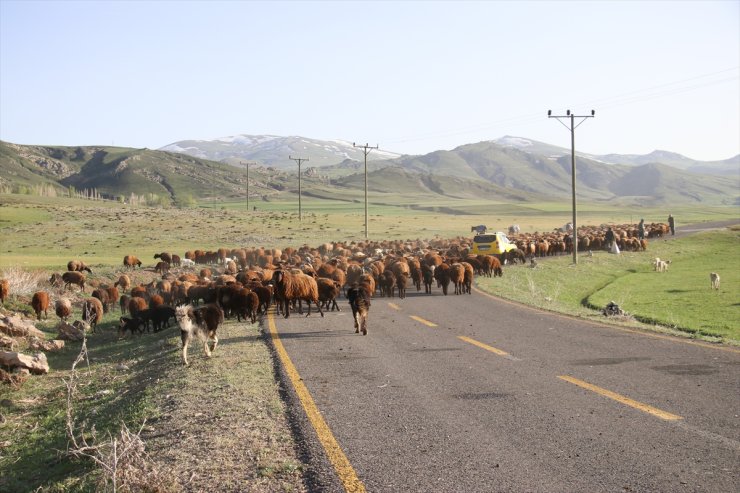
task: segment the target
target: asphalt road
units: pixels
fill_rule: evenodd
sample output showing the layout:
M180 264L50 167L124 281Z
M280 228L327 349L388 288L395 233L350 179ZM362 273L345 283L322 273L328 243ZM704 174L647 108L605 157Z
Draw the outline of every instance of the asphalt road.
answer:
M313 491L442 492L740 492L740 349L602 325L531 309L475 292L471 295L417 294L412 287L406 299L374 298L367 337L354 333L348 302L341 300L342 312L273 319L279 339L306 390L302 400L297 395L282 363L277 363L297 433L303 437L304 459L313 464L308 476ZM350 465L333 467L321 443L327 433L335 440ZM304 410L315 406L329 429L316 432ZM343 481L348 466L361 484Z

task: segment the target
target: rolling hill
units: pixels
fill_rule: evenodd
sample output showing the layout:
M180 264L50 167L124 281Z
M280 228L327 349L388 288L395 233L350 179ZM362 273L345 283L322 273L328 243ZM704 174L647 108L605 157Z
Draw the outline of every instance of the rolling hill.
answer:
M79 147L23 146L0 141L0 188L10 190L41 185L52 187L62 192L71 187L77 190L94 189L100 196L119 199L147 195L155 196L168 203L185 204L206 200L240 200L246 197L273 200L297 195L296 166L287 171L255 164L249 165L249 182L245 168L174 152L114 147ZM527 146L500 145L493 140L461 146L450 151L438 151L422 156L394 156L390 159L368 160L368 185L378 200L401 201L433 201L435 196L453 199L473 198L516 203L571 200L571 165L569 153L556 154L554 146L533 152L538 143ZM642 204L683 204L740 205L739 175L720 176L699 174L655 163L640 165L608 164L599 159L579 156L577 160L577 190L579 198L595 202ZM345 157L340 163L329 166L303 168L303 193L330 200L356 200L357 191L364 188L364 162Z

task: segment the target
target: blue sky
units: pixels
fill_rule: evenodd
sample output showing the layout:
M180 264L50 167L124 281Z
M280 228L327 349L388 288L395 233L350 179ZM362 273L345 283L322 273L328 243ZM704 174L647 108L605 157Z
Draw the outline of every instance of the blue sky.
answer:
M0 140L23 144L68 145L111 145L156 148L184 139L207 139L239 134L299 135L314 138L368 142L388 150L416 155L511 134L569 148L570 135L566 128L546 116L548 108L562 115L568 108L581 115L595 109L597 114L576 130L576 149L587 153L645 154L659 148L702 160L726 159L740 153L740 1L487 1L266 2L68 1L0 0Z

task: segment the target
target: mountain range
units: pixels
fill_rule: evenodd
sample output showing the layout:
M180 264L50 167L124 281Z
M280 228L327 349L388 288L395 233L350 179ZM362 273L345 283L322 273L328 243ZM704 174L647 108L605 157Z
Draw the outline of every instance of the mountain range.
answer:
M179 204L205 200L241 200L249 193L250 199L275 200L297 194L296 165L289 157L309 158L303 169L303 194L330 200L356 201L356 192L364 186L364 153L348 142L318 140L301 137L237 136L213 141L180 141L158 150L97 146L75 147L22 145L0 142L0 190L16 190L41 185L64 189L93 189L107 197L127 198L132 194L157 196L168 202ZM368 187L377 197L412 197L479 198L516 203L571 200L571 161L570 150L518 137L507 136L497 140L480 142L418 156L405 155L374 149L367 155ZM710 162L693 161L678 154L658 151L645 156L577 154L577 196L588 201L638 205L684 204L740 205L740 155L726 161Z

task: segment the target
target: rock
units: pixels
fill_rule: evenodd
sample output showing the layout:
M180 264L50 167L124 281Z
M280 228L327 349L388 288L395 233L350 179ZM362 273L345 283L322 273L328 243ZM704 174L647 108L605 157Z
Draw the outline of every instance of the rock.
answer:
M4 335L0 335L0 347L9 349L12 351L17 342L14 338Z
M4 352L0 352L0 364L12 368L20 367L28 369L31 373L38 374L44 374L49 372L49 366L45 354L40 352L31 356L16 352Z
M80 341L84 339L85 333L84 328L79 328L72 324L65 322L60 322L56 329L59 331L57 338L63 340L76 341Z
M0 317L0 332L12 337L24 337L33 336L43 340L45 337L44 333L35 327L34 323L28 320L25 320L16 314L10 314L12 315Z
M64 346L65 342L62 340L57 339L50 341L43 341L33 338L30 344L31 349L45 351L49 352L58 351L65 347Z

